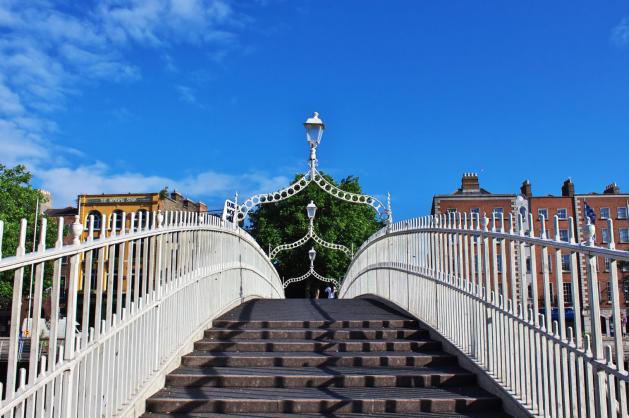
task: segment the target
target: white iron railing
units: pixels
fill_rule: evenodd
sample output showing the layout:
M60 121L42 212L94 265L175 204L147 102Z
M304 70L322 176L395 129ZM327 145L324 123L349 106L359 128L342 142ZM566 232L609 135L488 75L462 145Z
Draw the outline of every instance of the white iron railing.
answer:
M505 231L503 219L470 219L456 215L417 218L400 222L378 232L362 245L349 267L339 297L349 298L373 293L403 307L433 328L477 364L519 404L539 417L627 417L627 374L623 348L622 315L626 309L621 304L618 282L619 264L629 262L629 252L615 250L613 234L608 248L594 247L594 225L584 226L585 242L577 244L572 226L568 242L560 241L557 217L554 221L554 239L548 239L544 219L540 219L541 237L535 237L532 216L528 218L529 229L525 232L523 219L509 218L509 231ZM615 331L611 339L604 336L601 324L601 302L597 267L606 257L609 261L610 305ZM566 307L564 303L564 282L572 291L573 326L566 326ZM550 289L554 281L556 300L554 304ZM541 270L538 270L537 258L541 258ZM607 230L614 231L610 219ZM556 265L552 272L549 260ZM530 256L530 269L525 265Z
M63 219L59 221L58 238L54 248L45 249L46 219L42 221L40 247L33 253L25 253L26 221L22 220L16 256L0 259L0 272L11 272L14 277L14 292L8 351L8 370L3 389L0 383L0 417L96 417L137 416L142 413L144 399L163 384L163 377L179 360L215 316L250 298L284 298L282 283L275 269L264 252L246 232L213 216L185 212L149 213L149 221L123 214L122 222L116 222L116 213L109 221L103 220L99 238L94 239L94 218L87 233L77 219L71 227L73 244L63 245ZM20 357L23 341L21 328L26 315L22 305L24 272L34 268L32 317L49 321L50 329L46 344L40 344L44 338L39 320L30 321L30 351L26 363ZM50 279L53 283L46 298L43 284ZM69 275L66 281L62 281L62 272L67 268ZM50 302L49 313L45 313L44 302ZM0 247L2 242L2 222L0 222Z

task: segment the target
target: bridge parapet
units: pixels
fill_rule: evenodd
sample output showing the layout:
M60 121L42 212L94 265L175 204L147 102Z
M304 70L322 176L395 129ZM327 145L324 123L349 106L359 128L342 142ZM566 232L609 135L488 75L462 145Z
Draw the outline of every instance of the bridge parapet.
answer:
M623 344L625 305L621 304L618 276L629 263L629 252L615 250L613 235L607 248L593 246L594 225L585 225L586 242L578 243L572 226L567 241L561 241L556 216L554 220L554 239L550 239L543 217L540 237L533 236L533 218L529 215L527 231L522 218L511 218L505 223L503 218L472 217L450 214L417 218L398 222L372 236L358 250L348 269L339 294L344 299L370 294L385 298L406 309L430 326L466 357L485 371L487 378L513 402L536 416L561 417L627 417L627 376ZM606 336L601 327L601 292L599 288L598 267L604 264L609 267L609 303L616 332ZM571 307L566 306L564 288L572 294ZM609 219L608 231L614 231ZM541 260L535 260L538 253L542 254Z
M102 226L99 238L94 240L94 220L87 221L88 233L83 235L84 227L77 218L71 229L73 244L63 245L63 220L59 222L58 238L54 248L47 249L43 238L36 252L25 253L26 221L22 221L19 245L15 256L0 259L0 273L13 274L14 282L6 380L0 384L0 416L94 417L109 416L137 416L143 412L145 398L164 383L164 375L175 367L214 317L250 298L284 298L282 283L273 265L254 239L237 226L210 215L180 212L152 213L151 222L143 222L132 214L117 224L115 216L98 224ZM22 295L32 269L34 278L32 309L24 310ZM27 363L21 353L25 338L23 324L27 324L29 353ZM23 321L28 317L42 318L46 321ZM43 221L41 237L46 237L46 221ZM0 246L3 226L0 221Z

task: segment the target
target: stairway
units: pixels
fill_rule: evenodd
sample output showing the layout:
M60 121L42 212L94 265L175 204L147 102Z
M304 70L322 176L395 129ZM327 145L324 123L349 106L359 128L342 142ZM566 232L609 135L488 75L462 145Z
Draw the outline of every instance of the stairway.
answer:
M254 300L241 305L214 321L212 329L206 330L203 339L195 343L194 351L183 357L181 366L166 377L166 387L147 400L147 412L142 418L205 417L367 417L467 417L490 418L505 417L498 399L476 386L475 376L458 366L456 358L441 351L440 343L429 339L428 332L420 328L417 321L378 301L366 299L340 300L287 299L283 300Z

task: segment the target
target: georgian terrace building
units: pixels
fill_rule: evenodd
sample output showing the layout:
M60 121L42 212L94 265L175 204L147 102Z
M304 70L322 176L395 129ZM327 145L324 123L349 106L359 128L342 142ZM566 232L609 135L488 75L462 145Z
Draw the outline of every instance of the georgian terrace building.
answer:
M478 175L474 173L467 173L462 176L461 186L453 193L433 196L432 214L461 213L468 213L468 220L472 214L478 214L481 218L485 215L490 218L495 213L497 218L504 216L505 228L509 228L509 214L516 218L518 214L522 214L525 221L525 229L528 230L528 213L532 215L534 222L534 234L539 237L542 231L541 218L545 219L545 231L548 237L569 241L573 233L575 242L584 242L582 231L585 223L584 208L586 201L596 215L595 225L596 227L595 246L608 246L613 235L614 244L617 249L629 250L629 194L621 192L617 184L613 183L604 188L603 193L575 193L574 183L569 179L562 184L561 195L533 196L531 183L527 180L522 183L519 194L494 194L480 187ZM587 321L588 315L586 286L587 272L585 262L581 257L578 261L578 271L574 272L570 270L570 254L562 254L558 261L553 249L548 249L546 267L551 278L550 294L553 305L557 306L558 289L554 289L557 261L561 263L563 286L562 291L565 306L571 307L573 302L572 275L577 274L579 282L586 329L589 325ZM608 334L613 333L613 325L610 320L611 314L611 292L609 284L610 262L605 259L599 259L597 275L599 283L602 321ZM629 309L629 265L617 265L621 298L625 310ZM537 246L536 251L536 274L540 298L544 297L541 285L544 272L542 249ZM527 247L524 261L530 290L531 270L531 254ZM502 267L499 260L497 273L500 278L504 270L509 275L509 266ZM608 229L608 218L613 222L613 232ZM556 229L554 218L556 214L558 219ZM520 259L516 263L516 268L520 269ZM568 310L567 316L576 314ZM623 328L627 332L626 322ZM498 230L501 223L497 223Z

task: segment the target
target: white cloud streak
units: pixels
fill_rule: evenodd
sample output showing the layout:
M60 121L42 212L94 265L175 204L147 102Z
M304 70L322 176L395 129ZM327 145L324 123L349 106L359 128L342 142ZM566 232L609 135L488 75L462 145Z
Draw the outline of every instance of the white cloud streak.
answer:
M161 176L146 176L142 174L133 172L121 173L111 173L106 164L98 163L88 166L81 166L74 168L60 167L41 170L35 170L35 174L42 180L42 187L52 193L55 206L62 206L74 204L78 193L118 193L141 192L157 192L167 185L171 191L175 189L181 191L186 195L207 198L210 204L218 201L237 191L246 196L257 193L275 191L288 183L289 179L283 176L271 177L264 173L249 173L238 175L231 175L210 171L178 179Z
M629 45L629 17L624 17L612 30L611 39L614 44L618 46L624 46Z

